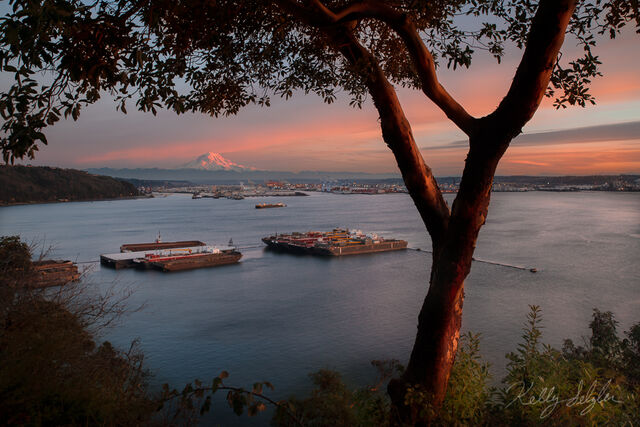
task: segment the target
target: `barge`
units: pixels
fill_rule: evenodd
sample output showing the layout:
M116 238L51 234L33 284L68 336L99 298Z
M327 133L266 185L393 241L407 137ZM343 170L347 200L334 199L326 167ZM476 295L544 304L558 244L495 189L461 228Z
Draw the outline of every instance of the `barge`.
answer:
M33 288L41 288L64 285L68 283L78 281L80 277L77 265L71 261L67 260L42 260L40 261L35 261L32 263L34 274L33 280L31 284Z
M295 232L290 234L280 234L264 237L262 240L269 249L293 253L328 256L338 256L402 250L407 248L407 241L395 239L385 239L375 235L367 235L358 230L352 231L345 229L335 229L329 232L323 232L311 231L304 233Z
M116 269L129 268L133 268L138 265L133 260L143 258L147 255L151 254L156 255L175 255L179 253L184 254L190 254L199 253L205 246L196 246L192 247L188 247L165 249L156 249L143 251L123 252L108 254L104 254L100 255L100 263L104 266Z
M121 252L117 253L100 255L101 265L116 269L128 268L151 269L157 269L163 271L178 271L236 263L243 255L233 247L221 249L209 246L202 242L198 241L162 242L158 239L155 243L126 244L121 246Z
M155 269L167 272L188 270L237 263L243 255L235 249L230 249L220 250L216 248L207 247L207 249L201 252L192 254L145 254L145 258L138 258L133 260L137 268L148 269Z
M129 252L135 252L155 250L159 250L180 248L199 247L205 246L207 245L203 242L195 240L189 241L161 242L159 239L154 242L150 243L146 243L124 244L120 246L120 252L124 253Z

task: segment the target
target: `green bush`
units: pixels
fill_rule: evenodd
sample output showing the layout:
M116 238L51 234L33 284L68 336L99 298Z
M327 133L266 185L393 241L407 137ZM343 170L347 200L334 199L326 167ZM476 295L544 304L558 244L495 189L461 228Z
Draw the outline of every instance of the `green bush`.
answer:
M490 391L488 387L489 373L489 364L482 361L479 351L480 336L469 332L460 338L459 347L450 377L446 395L443 405L435 416L436 412L430 403L428 393L419 386L409 387L405 396L405 404L412 408L416 419L435 419L435 423L443 425L477 425L482 423L486 416Z
M497 397L492 404L491 424L504 425L593 425L610 424L621 425L637 423L639 410L638 388L628 376L621 362L623 345L616 332L616 323L611 312L603 313L595 309L590 327L592 332L588 348L575 347L570 339L566 341L562 351L541 343L540 308L532 305L522 342L516 351L508 354L508 372L503 382L504 386L495 392Z
M308 398L302 399L291 397L286 404L278 408L272 420L272 426L295 426L299 424L284 411L285 406L304 426L383 426L388 425L389 419L389 404L385 394L377 387L369 387L352 390L345 385L339 373L329 370L321 370L310 375L315 387Z
M21 241L18 236L2 236L0 239L0 287L3 293L12 292L8 289L14 289L24 278L28 277L31 272L32 265L31 260L31 252L29 246Z

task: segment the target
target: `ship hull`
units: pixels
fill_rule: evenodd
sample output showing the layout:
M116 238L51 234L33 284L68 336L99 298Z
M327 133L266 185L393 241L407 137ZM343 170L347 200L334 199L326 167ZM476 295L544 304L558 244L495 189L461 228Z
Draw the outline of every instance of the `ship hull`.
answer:
M259 204L255 205L256 210L257 209L276 208L286 207L286 205L282 203L278 203L276 204Z
M311 250L313 254L325 256L338 256L353 255L402 250L407 248L407 242L400 240L390 240L378 243L344 246L333 246L322 248L315 247Z
M201 254L176 258L167 260L142 262L142 268L149 267L166 272L181 271L225 265L237 263L242 258L242 253L235 251L224 251L220 253L210 254Z

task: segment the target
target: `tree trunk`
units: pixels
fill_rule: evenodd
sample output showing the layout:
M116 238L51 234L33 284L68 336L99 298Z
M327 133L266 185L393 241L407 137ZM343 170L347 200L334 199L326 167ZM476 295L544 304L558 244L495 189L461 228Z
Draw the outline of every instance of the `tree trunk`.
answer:
M451 369L453 365L457 349L462 318L462 310L464 295L464 282L448 282L436 272L446 269L444 260L432 267L432 278L429 289L418 318L418 329L410 360L404 375L399 379L394 379L389 383L388 390L395 412L391 417L396 425L419 424L421 420L416 408L404 404L408 387L419 387L418 391L426 393L429 404L436 410L440 407L444 399Z
M433 259L429 289L418 318L418 329L412 353L404 375L399 379L390 382L388 390L395 409L394 422L398 425L428 423L428 419L420 419L415 409L405 405L405 396L408 387L419 385L421 392L425 393L435 414L443 403L452 366L454 362L459 340L464 296L464 281L469 273L478 233L486 218L488 209L493 178L498 161L508 144L507 137L498 138L494 136L490 138L473 139L458 194L453 205L450 219L443 240L434 246Z
M433 262L429 289L419 316L417 336L407 369L401 378L390 382L388 389L395 411L392 415L392 423L399 425L428 423L431 416L435 416L444 399L458 344L464 294L464 280L469 272L479 230L486 220L493 178L499 161L513 139L520 133L523 126L533 115L537 109L548 85L552 69L564 39L564 34L575 6L575 0L550 0L541 2L531 29L524 54L509 92L500 105L491 115L479 120L470 137L470 147L459 191L452 208L443 238L434 241ZM414 409L404 403L408 387L419 385L428 397L434 413L421 418Z

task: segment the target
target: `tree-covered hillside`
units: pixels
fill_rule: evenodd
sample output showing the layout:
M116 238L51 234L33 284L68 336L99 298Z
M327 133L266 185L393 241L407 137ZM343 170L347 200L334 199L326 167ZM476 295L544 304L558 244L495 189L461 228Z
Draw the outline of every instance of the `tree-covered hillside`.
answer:
M139 191L131 184L111 177L93 175L79 170L44 167L14 166L0 165L0 204L30 203L37 202L70 201L109 199L114 198L137 196Z

